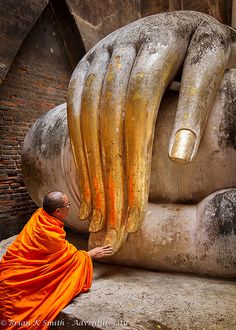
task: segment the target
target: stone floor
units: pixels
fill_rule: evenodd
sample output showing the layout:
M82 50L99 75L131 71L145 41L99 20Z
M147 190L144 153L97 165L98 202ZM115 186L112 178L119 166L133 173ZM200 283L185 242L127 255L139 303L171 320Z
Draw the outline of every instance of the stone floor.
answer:
M52 327L54 329L85 329L120 330L163 329L183 330L187 329L206 330L236 330L236 281L232 279L221 279L182 274L152 272L145 270L103 264L96 262L94 266L94 279L92 287L88 293L81 294L77 297L65 308L59 314ZM87 242L78 235L69 233L68 240L84 249ZM13 239L11 238L0 243L0 257Z

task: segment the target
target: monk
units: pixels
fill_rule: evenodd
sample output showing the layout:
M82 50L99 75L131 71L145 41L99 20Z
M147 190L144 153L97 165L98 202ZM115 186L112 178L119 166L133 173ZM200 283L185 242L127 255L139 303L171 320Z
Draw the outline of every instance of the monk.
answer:
M70 204L66 195L58 190L45 195L43 202L43 207L38 209L32 216L16 239L8 249L0 264L0 311L1 329L47 329L59 312L62 309L70 302L72 298L81 292L87 292L91 286L93 270L92 258L100 258L112 254L112 250L111 246L97 247L87 252L77 249L65 239L66 234L64 230L63 220L68 216Z

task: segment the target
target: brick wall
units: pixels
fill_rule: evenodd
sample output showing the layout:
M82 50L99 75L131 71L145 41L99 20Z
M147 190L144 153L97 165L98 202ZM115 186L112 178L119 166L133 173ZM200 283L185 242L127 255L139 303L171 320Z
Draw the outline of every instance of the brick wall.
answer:
M66 91L72 70L65 52L64 46L57 29L50 7L48 6L23 43L6 78L1 86L0 97L0 240L18 233L22 228L32 213L37 207L30 198L25 187L21 171L21 149L24 138L28 130L36 120L45 112L66 100Z

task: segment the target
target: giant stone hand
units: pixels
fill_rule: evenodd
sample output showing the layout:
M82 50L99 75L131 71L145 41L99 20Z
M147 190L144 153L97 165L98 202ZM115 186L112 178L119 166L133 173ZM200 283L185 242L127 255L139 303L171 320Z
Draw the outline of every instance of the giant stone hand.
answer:
M235 40L235 32L212 18L203 14L192 12L176 12L157 15L142 19L113 33L99 43L84 57L75 70L71 79L68 96L68 120L70 137L79 177L81 198L80 218L87 218L92 211L90 232L98 232L102 230L106 232L105 244L112 244L115 250L119 249L127 234L138 230L145 215L148 199L153 139L158 110L164 92L183 64L180 94L175 123L170 140L169 153L170 158L179 162L189 162L196 154L207 119L232 51L232 44Z
M216 134L215 129L220 126L221 115L224 110L221 100L216 101L216 96L226 69L235 66L235 54L236 32L229 27L221 24L213 18L201 13L180 11L151 16L137 21L114 32L94 46L80 62L73 73L68 90L67 121L75 169L72 160L67 132L64 106L56 108L37 122L25 140L22 165L28 188L34 200L38 202L46 191L60 188L71 196L74 211L79 206L79 214L75 213L78 219L89 219L90 246L111 244L115 253L119 250L126 240L128 234L138 231L146 215L148 199L164 203L198 202L212 192L235 185L234 165L235 150L227 161L223 158L228 154L220 151L219 164L225 162L224 173L219 181L213 178L209 187L205 187L207 172L207 155L202 153L198 161L190 163L196 154L213 104L218 117L209 121L207 126L211 136L207 151L211 152L215 147ZM159 107L164 93L175 77L182 74L178 104L174 123L172 119L176 108L176 96L166 96L162 105L161 118L156 121ZM224 80L232 94L227 96L229 102L236 102L233 90L235 75L232 69ZM53 175L53 168L58 166L63 168L64 179ZM63 142L55 142L55 129L59 125ZM48 179L36 187L35 183L40 176ZM51 147L45 144L51 135ZM154 140L160 150L153 149ZM56 186L53 182L53 176L58 181ZM55 155L62 161L57 164ZM166 144L169 138L169 151ZM34 178L30 172L33 168ZM41 191L38 195L35 190ZM54 153L51 158L52 148ZM214 127L208 127L213 123Z

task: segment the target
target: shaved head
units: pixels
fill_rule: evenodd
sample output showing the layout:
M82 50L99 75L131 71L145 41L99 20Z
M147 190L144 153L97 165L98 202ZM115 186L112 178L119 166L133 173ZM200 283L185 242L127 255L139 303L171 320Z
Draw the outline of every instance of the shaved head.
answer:
M51 191L53 192L49 192L44 196L43 203L43 208L48 214L52 214L57 208L63 207L64 203L65 196L66 196L63 192L59 191Z

